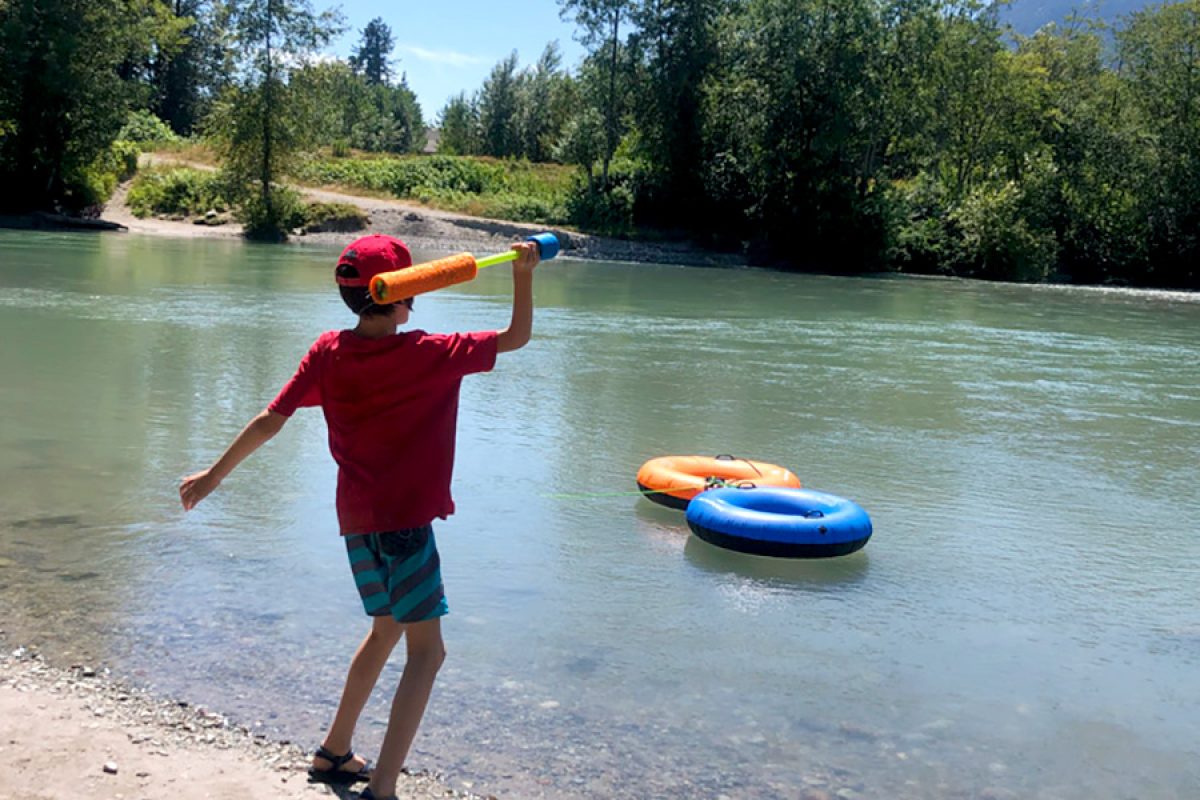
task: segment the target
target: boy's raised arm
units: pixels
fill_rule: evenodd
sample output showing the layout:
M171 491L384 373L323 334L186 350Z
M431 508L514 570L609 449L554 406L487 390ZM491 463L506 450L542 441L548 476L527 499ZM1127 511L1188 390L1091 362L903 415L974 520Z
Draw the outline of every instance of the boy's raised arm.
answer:
M179 489L181 501L185 510L190 510L214 490L229 473L233 471L241 462L278 433L287 421L288 417L269 410L264 410L248 423L218 460L209 468L182 479Z
M533 306L533 295L532 291L533 271L539 262L538 244L532 242L523 242L512 247L520 254L513 264L513 274L514 286L512 316L509 327L497 334L497 351L502 353L519 349L529 342L532 330Z

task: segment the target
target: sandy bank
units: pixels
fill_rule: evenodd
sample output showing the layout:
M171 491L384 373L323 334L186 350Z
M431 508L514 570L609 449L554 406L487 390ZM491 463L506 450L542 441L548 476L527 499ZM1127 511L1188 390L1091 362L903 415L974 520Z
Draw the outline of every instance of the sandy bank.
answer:
M10 644L0 635L0 760L6 767L0 774L0 800L202 800L325 798L356 799L357 791L307 783L307 753L295 744L270 740L231 723L216 712L151 695L84 666L65 669L47 664L36 654ZM404 777L397 793L404 800L478 797L451 789L433 775L417 774Z

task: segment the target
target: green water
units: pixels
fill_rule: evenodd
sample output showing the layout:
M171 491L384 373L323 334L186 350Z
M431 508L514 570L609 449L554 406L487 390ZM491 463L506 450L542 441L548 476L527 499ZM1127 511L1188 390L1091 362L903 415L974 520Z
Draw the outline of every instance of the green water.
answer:
M442 771L453 784L514 797L798 797L805 786L859 798L1194 798L1200 781L1200 299L1192 295L879 278L856 279L561 260L539 268L534 343L464 384L455 493L460 512L438 528L451 614L445 625L449 656L410 765ZM303 412L196 511L184 516L174 493L178 477L207 464L275 393L320 331L349 323L330 281L333 250L221 242L0 231L0 604L10 641L36 643L62 661L110 664L116 673L297 741L315 744L332 710L347 660L365 625L335 528L331 464L318 411ZM731 554L691 538L680 514L629 494L639 464L656 455L730 453L790 466L807 486L855 499L872 515L876 533L863 552L827 562L788 562ZM497 267L470 284L418 299L412 324L434 331L501 328L507 321L510 279ZM355 743L370 754L381 739L387 696L379 691Z

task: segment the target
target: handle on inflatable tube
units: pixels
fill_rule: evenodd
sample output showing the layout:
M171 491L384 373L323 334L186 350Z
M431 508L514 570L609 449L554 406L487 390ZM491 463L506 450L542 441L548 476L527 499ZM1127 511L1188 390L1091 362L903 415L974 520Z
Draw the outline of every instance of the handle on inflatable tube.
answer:
M471 280L476 276L478 269L515 260L519 254L513 249L476 260L470 253L462 253L395 271L382 273L372 279L369 289L373 300L378 304L387 304L420 294ZM546 232L527 237L526 241L534 241L538 246L540 260L553 259L559 252L559 243L554 234Z

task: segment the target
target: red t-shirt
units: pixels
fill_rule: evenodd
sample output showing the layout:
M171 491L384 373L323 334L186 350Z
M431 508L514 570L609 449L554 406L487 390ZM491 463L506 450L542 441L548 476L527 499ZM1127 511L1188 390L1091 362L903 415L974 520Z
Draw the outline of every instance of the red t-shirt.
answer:
M454 512L450 489L454 455L459 389L464 375L492 370L497 354L497 334L492 332L439 335L414 330L378 339L366 339L346 330L322 333L302 360L297 371L267 408L289 418L298 407L321 405L328 427L330 451L339 468L336 506L342 534L374 533L421 526Z

